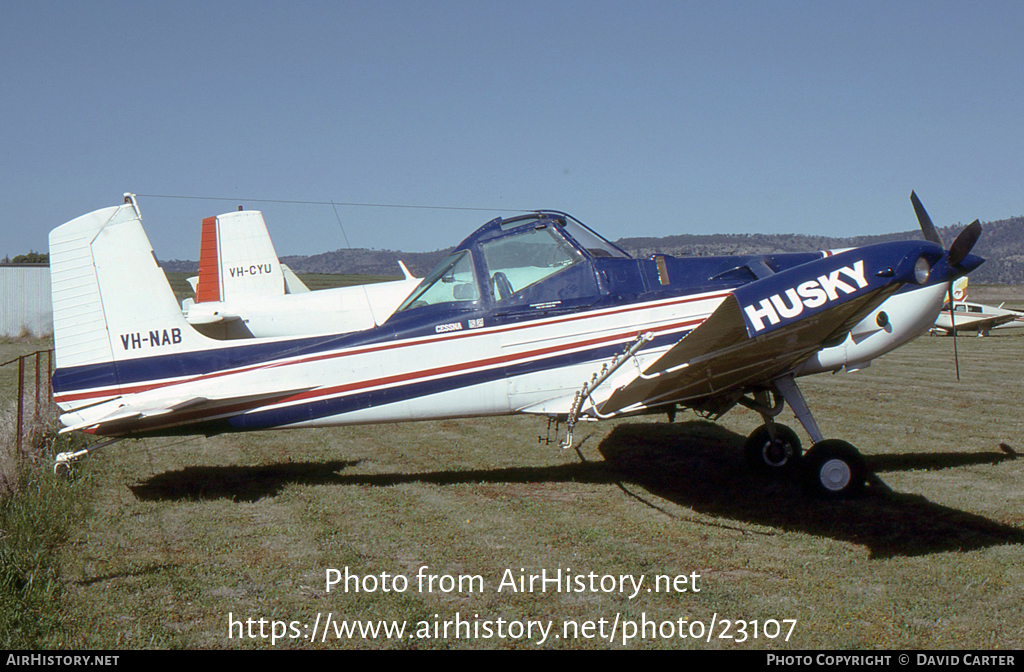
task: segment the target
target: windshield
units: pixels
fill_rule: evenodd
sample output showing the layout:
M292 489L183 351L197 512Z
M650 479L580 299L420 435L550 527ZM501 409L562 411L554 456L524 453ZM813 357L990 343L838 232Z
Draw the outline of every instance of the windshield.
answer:
M502 301L509 298L515 293L583 260L583 256L567 241L549 226L541 225L536 228L485 243L482 249L490 279L490 288L495 301Z
M421 282L419 286L403 303L396 312L431 305L456 302L474 302L480 298L471 256L468 249L448 256Z

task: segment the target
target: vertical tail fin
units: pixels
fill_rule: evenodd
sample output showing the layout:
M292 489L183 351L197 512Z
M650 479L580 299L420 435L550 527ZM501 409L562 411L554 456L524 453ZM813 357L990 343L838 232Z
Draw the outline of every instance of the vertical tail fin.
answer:
M955 301L961 301L966 300L967 296L968 276L965 275L953 282L953 297Z
M49 238L56 363L54 390L58 404L79 396L83 390L103 390L108 397L118 394L120 387L119 367L132 360L208 347L208 341L187 324L141 224L141 216L133 197L127 194L124 205L94 211L64 224L51 231ZM90 400L95 401L98 394L89 394Z
M198 286L196 290L196 303L227 301L245 298L279 296L285 294L285 276L260 211L238 211L204 219L202 229Z

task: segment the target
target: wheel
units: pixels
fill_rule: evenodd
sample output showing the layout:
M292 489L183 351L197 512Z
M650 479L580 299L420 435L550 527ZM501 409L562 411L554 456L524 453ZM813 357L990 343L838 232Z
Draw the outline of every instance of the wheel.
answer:
M70 478L72 474L72 466L69 462L63 461L56 461L53 466L54 475L63 478Z
M814 445L803 458L803 478L805 486L812 495L827 499L839 499L857 496L863 491L868 471L864 459L854 446L841 440L824 440Z
M767 427L763 425L752 432L745 443L744 451L748 464L756 471L768 474L790 473L800 461L802 449L798 435L788 426L775 424L776 437L773 441Z

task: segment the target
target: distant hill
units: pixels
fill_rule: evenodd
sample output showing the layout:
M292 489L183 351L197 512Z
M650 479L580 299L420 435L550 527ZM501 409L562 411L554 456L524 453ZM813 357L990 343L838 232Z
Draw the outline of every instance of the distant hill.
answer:
M659 238L623 238L615 243L638 258L656 253L669 254L675 256L705 256L739 254L769 254L846 248L896 240L921 239L920 229L901 233L843 238L789 234L730 234L682 235ZM983 224L983 234L972 252L985 258L986 262L971 274L971 282L985 284L1024 284L1024 216ZM939 232L946 245L950 245L965 225L940 228Z
M344 273L368 275L385 275L402 277L402 272L398 265L400 259L413 274L421 277L429 272L447 255L451 248L429 252L403 252L386 250L342 249L311 256L294 256L284 257L280 260L297 273Z
M636 237L619 239L616 244L634 256L641 258L657 253L679 256L702 256L788 253L852 247L895 240L919 239L922 235L918 229L901 233L845 238L791 234L687 234L657 238ZM298 273L383 275L401 277L398 260L402 260L414 274L421 276L429 272L448 252L450 248L431 252L406 252L360 249L341 249L316 255L283 257L281 261ZM983 234L973 251L986 259L986 263L970 275L975 284L1024 284L1024 216L983 224ZM198 261L170 261L161 263L167 271L197 273ZM940 234L948 247L964 226L939 228Z

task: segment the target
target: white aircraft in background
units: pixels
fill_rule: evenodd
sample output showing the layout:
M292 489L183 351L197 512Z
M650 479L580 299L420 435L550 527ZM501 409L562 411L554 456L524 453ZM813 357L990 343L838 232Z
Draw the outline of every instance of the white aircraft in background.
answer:
M988 336L993 329L1003 330L1024 328L1024 312L1003 308L1004 303L996 307L966 301L967 293L967 277L963 276L953 284L953 314L948 301L936 319L932 332L950 335L955 331L977 331L979 336Z
M863 488L868 471L861 454L845 440L825 439L796 382L802 375L853 370L919 336L933 324L952 281L984 262L970 252L982 230L975 221L946 250L927 216L918 218L926 240L886 242L840 252L676 258L664 254L637 260L564 212L541 211L488 222L455 247L382 324L349 333L215 340L203 335L187 321L156 261L133 196L122 205L90 212L51 231L50 250L56 359L53 388L64 429L113 438L201 434L529 413L566 422L565 448L572 446L574 425L582 421L691 409L715 419L739 404L758 412L764 423L747 438L744 451L751 466L768 474L798 473L811 491L828 499L853 495ZM787 403L814 444L804 455L796 432L774 421ZM102 441L79 451L57 455L56 470L108 443Z
M198 277L188 279L195 292L195 299L183 300L182 307L187 322L203 335L218 339L260 338L360 331L382 324L420 282L400 261L403 280L312 291L285 265L280 263L261 212L240 211L203 219Z

